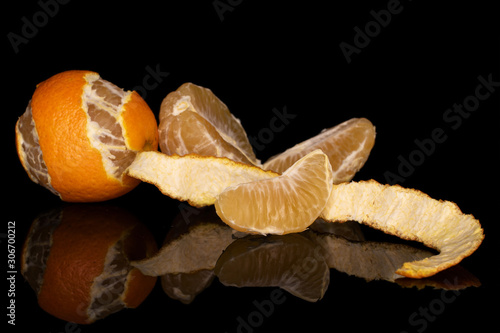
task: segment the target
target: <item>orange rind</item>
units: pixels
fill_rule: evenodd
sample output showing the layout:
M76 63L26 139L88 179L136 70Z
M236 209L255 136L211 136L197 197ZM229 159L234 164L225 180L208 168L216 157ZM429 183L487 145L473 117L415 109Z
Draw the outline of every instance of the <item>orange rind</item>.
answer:
M236 162L228 158L208 156L202 156L191 154L182 156L174 155L168 155L158 152L139 153L127 171L128 175L146 182L153 184L159 188L162 193L172 198L182 201L187 201L190 205L198 207L213 205L218 194L227 188L237 184L276 177L280 175L271 171L265 171L258 167L252 165Z
M422 278L431 276L449 267L456 265L463 259L473 253L480 245L484 237L483 230L478 220L471 215L463 214L454 202L437 200L417 190L404 188L398 185L383 185L373 180L347 183L334 186L327 204L321 215L324 220L333 221L343 221L354 220L406 240L417 241L440 252L439 254L420 260L405 263L395 272L399 275L412 278Z

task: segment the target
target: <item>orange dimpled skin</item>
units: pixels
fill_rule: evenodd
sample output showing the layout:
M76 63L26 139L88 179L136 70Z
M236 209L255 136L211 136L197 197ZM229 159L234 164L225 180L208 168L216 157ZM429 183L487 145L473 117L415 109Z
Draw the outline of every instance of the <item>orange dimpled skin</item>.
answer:
M57 74L38 85L25 113L16 124L16 145L20 159L30 178L60 196L62 200L72 202L91 202L108 200L123 195L138 185L139 181L124 174L125 169L129 166L138 151L158 149L158 135L156 119L145 101L135 92L127 92L104 80L96 72L73 70Z
M124 111L122 114L124 125L125 135L127 142L127 146L131 149L139 151L146 150L157 150L158 146L158 135L156 119L146 103L138 93L134 91L129 101L124 107ZM133 131L128 131L127 128L133 128Z

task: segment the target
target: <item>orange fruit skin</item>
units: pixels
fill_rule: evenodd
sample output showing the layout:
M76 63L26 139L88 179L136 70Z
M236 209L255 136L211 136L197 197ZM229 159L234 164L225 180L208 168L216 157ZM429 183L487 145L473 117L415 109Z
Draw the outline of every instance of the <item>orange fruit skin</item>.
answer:
M159 140L156 120L148 105L137 92L134 91L129 102L125 105L125 109L122 115L124 122L125 135L128 147L131 149L139 151L146 150L157 150ZM128 131L127 128L133 128L133 131Z
M129 255L142 257L157 251L157 245L151 233L141 224L123 211L112 210L108 211L99 207L94 207L89 210L81 206L70 206L63 209L63 220L52 235L52 244L43 277L43 282L38 297L38 303L42 309L60 319L80 324L87 324L91 323L85 311L91 302L90 291L95 278L101 274L104 268L104 261L108 251L120 238L127 237L126 242L136 245L132 249L137 253ZM144 275L137 269L133 267L129 272L123 298L127 308L137 307L148 295L152 290L158 278Z
M94 72L73 70L57 74L37 86L32 98L32 112L39 138L39 142L48 171L51 178L51 185L60 195L62 200L70 202L92 202L109 200L121 196L136 187L141 182L124 174L122 181L108 175L103 165L101 155L97 149L92 146L87 133L87 113L82 107L82 98L83 88L86 83L85 75ZM146 103L135 91L129 102L125 104L124 119L124 129L130 145L129 149L137 149L158 150L157 124L154 115Z

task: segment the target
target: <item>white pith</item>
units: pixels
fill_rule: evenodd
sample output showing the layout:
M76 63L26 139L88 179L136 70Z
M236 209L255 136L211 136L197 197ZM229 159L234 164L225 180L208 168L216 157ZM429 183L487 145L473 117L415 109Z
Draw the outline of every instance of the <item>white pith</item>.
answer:
M106 81L102 80L105 86L117 95L121 96L121 102L119 106L114 105L105 100L102 96L98 96L96 92L92 88L92 84L100 78L99 75L93 73L86 75L85 79L88 80L83 89L82 102L82 107L86 114L87 118L87 134L91 144L94 148L98 150L101 155L104 168L108 176L120 180L116 175L118 166L113 163L114 157L110 150L127 150L125 140L123 136L118 137L112 134L110 130L102 127L99 123L92 121L88 112L90 104L94 104L101 110L106 112L115 119L122 129L123 134L123 127L121 115L124 109L124 105L129 101L131 95L130 91L126 92L120 89ZM122 143L117 145L111 145L103 143L99 138L106 136Z
M31 134L33 138L34 144L28 143L25 139L19 128L20 124L19 121L16 127L17 149L19 153L21 162L31 180L40 185L40 176L45 176L47 179L47 183L41 184L55 195L60 196L59 192L54 189L51 184L51 178L47 168L43 159L43 154L39 142L39 138L35 123L32 115L31 104L31 100L25 112L22 117L29 117L31 128L32 126ZM33 161L37 158L41 161L43 170L39 170L33 167ZM34 154L27 154L26 151L36 152Z

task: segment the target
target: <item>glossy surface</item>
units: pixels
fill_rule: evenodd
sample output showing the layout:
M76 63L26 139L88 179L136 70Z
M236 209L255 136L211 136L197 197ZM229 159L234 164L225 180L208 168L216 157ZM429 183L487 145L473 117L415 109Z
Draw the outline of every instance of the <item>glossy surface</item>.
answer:
M314 304L321 310L334 304L340 288L352 288L354 295L364 289L366 293L385 291L394 296L406 293L414 294L415 289L423 289L422 294L428 293L430 288L450 300L461 294L481 287L481 282L475 275L461 266L456 266L427 279L407 279L394 273L405 262L425 258L433 255L433 250L392 238L384 240L387 236L353 222L339 223L328 223L318 219L307 231L281 236L275 235L267 236L247 234L233 230L219 219L213 207L199 209L180 205L180 211L167 228L159 258L146 268L152 274L160 275L160 282L143 306L133 312L125 309L91 326L106 326L123 318L122 311L129 313L121 325L132 320L159 320L151 315L160 309L190 313L198 315L207 315L216 309L200 309L207 301L219 307L227 307L226 301L239 306L246 304L254 307L244 322L242 315L235 317L239 327L255 324L265 317L270 317L281 305L294 304L305 309ZM101 211L103 216L96 216L96 222L117 219L109 213L118 210L111 205L103 205L97 211L94 205L72 207L84 215L87 207L94 214ZM51 210L50 216L44 211L35 218L34 223L60 218L69 207ZM27 298L39 314L35 295L28 292ZM51 315L40 312L40 321L51 321ZM373 233L368 240L365 232ZM98 234L98 229L93 231L94 237ZM127 210L119 209L121 215ZM130 219L135 218L129 211ZM138 242L135 247L141 246Z
M93 70L123 89L138 91L158 117L162 99L186 81L211 88L244 125L257 157L263 161L289 147L353 117L367 117L376 128L377 139L369 158L354 180L374 179L381 183L396 183L423 191L432 197L456 202L465 214L473 214L483 225L486 237L479 249L459 265L481 282L481 286L452 291L429 286L420 289L382 280L369 281L349 274L359 260L370 242L400 243L397 239L361 226L365 243L337 242L350 245L352 259L337 262L345 272L330 268L330 281L322 299L316 302L307 302L277 287L226 287L212 274L199 277L196 290L184 289L187 301L200 291L188 305L166 295L160 282L140 307L120 312L90 326L76 325L53 318L38 307L32 288L15 272L15 296L8 297L8 284L2 291L4 308L14 298L16 327L6 324L8 332L253 332L409 332L463 332L468 326L482 332L497 327L500 267L498 263L498 189L500 185L495 157L500 149L498 137L500 85L497 13L493 3L465 2L386 1L321 3L219 0L200 3L191 1L103 5L102 1L54 1L6 2L3 34L5 54L2 135L4 139L2 223L0 236L5 272L7 261L8 221L15 221L16 261L31 222L42 212L62 204L56 196L30 181L18 160L14 140L14 124L24 111L36 84L59 72L71 69ZM188 205L165 197L151 184L140 184L136 189L108 204L124 207L148 226L161 246L177 214L192 219L196 212ZM459 275L450 270L440 280L455 288L461 284ZM385 27L375 23L383 19L390 4L394 13ZM407 280L409 286L423 281ZM349 229L345 235L358 235Z

